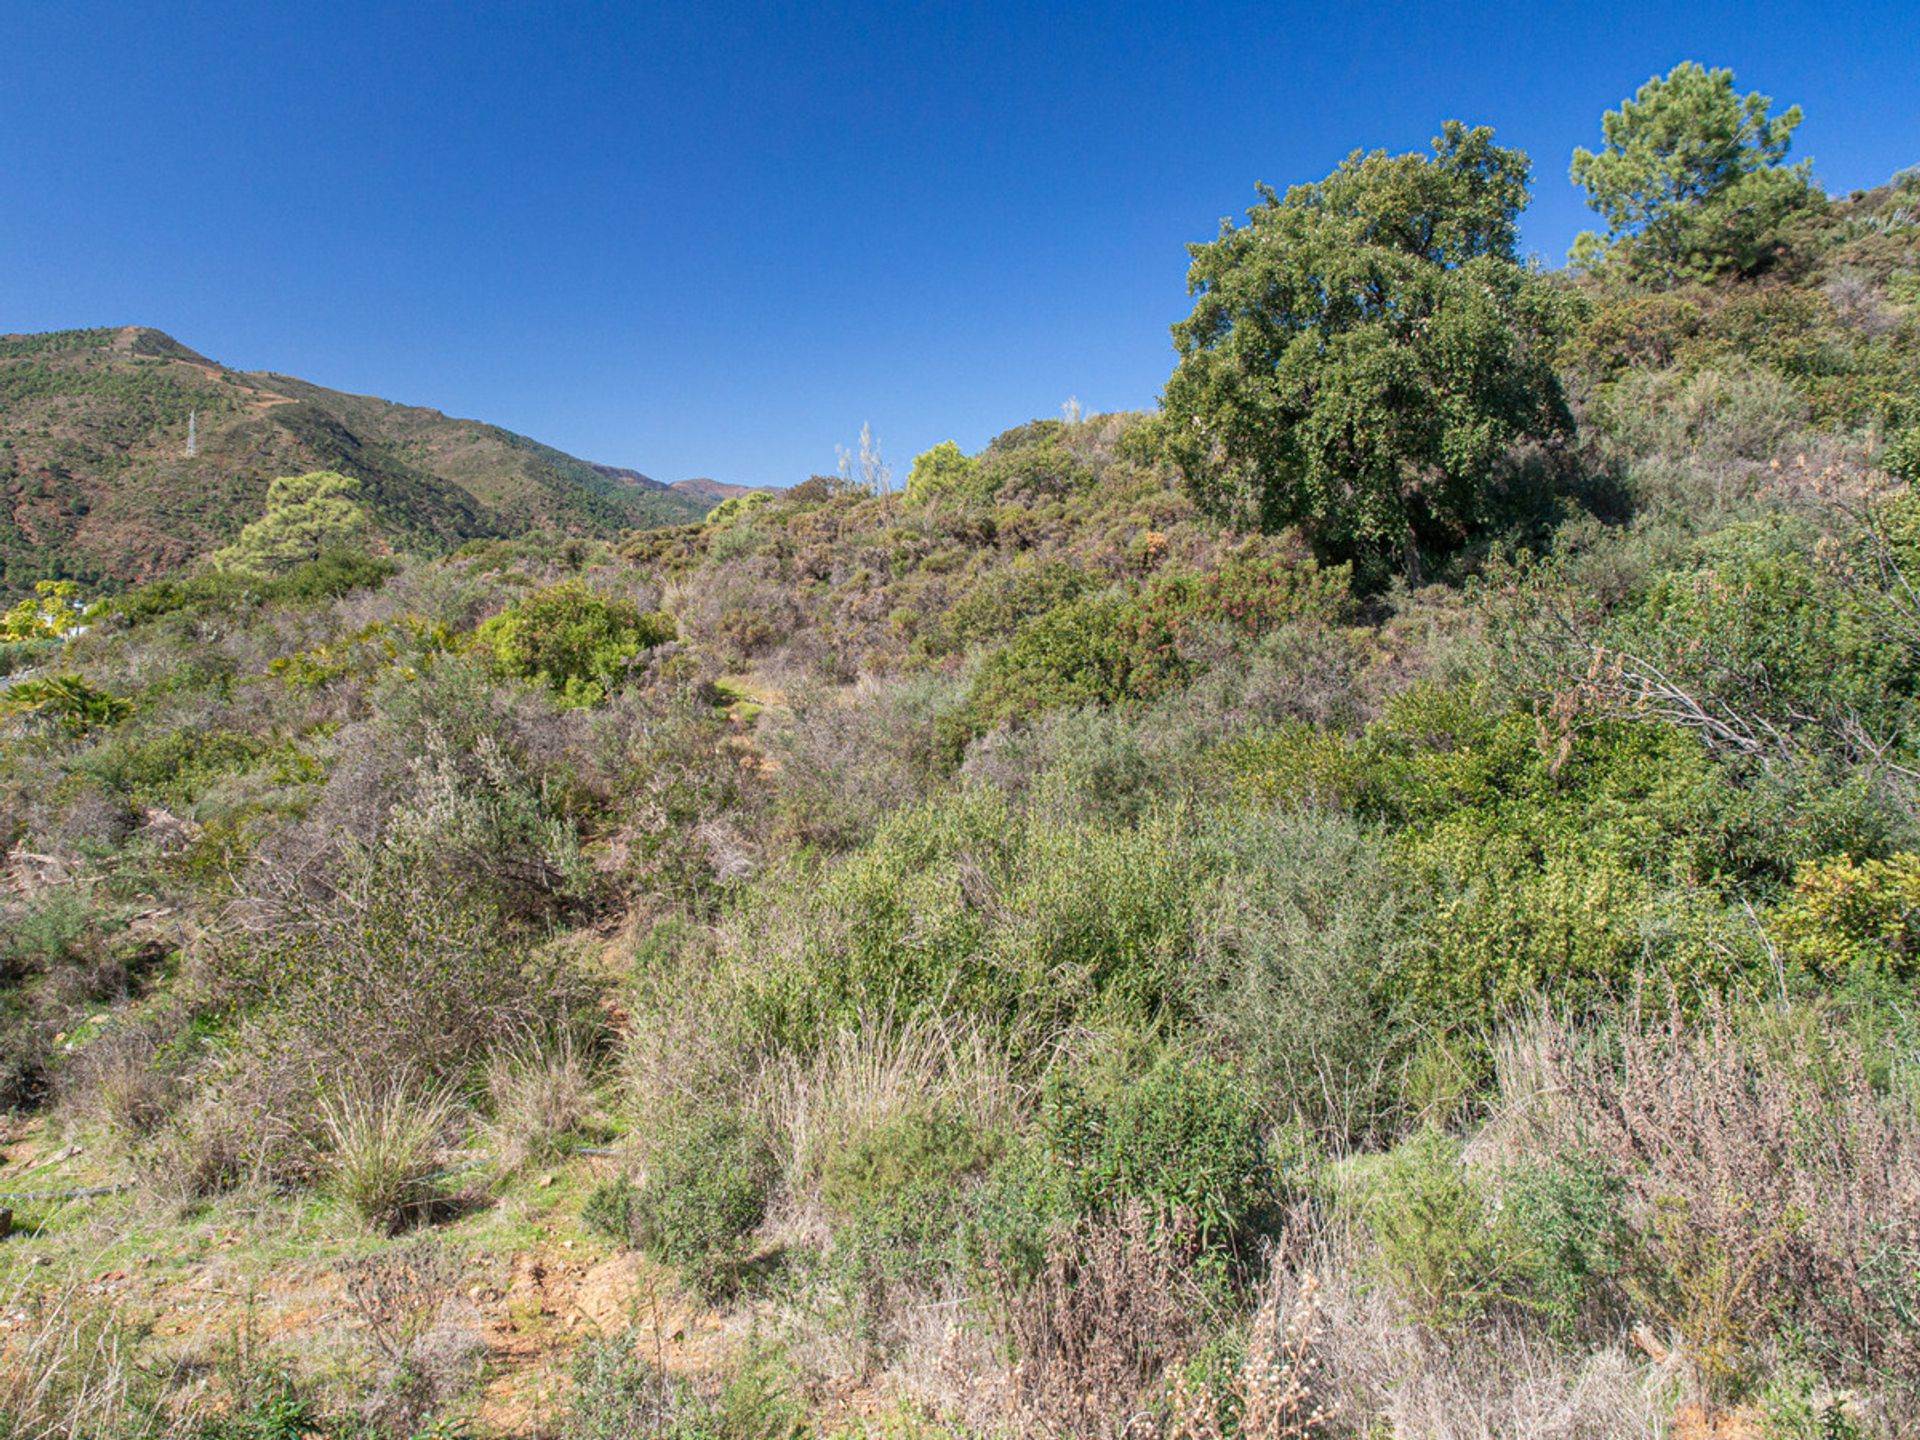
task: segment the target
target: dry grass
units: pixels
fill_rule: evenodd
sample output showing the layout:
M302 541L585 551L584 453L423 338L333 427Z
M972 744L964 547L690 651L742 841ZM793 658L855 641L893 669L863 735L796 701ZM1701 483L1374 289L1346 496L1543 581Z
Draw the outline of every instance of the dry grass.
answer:
M153 1399L157 1386L137 1365L134 1352L139 1335L112 1305L86 1294L84 1282L77 1278L32 1289L18 1283L0 1311L0 1436L7 1440L67 1440L71 1437L112 1435L123 1440L143 1440L192 1432L197 1393L176 1397L174 1406L164 1410Z
M828 1158L894 1120L932 1111L964 1119L985 1134L1011 1126L1024 1103L1005 1051L981 1026L968 1022L917 1020L902 1025L878 1024L858 1030L842 1030L811 1056L782 1055L764 1066L753 1087L752 1105L774 1140L788 1192L800 1197L813 1192Z
M381 1087L323 1098L321 1105L323 1124L330 1146L328 1166L330 1188L370 1224L392 1234L423 1214L433 1198L431 1178L439 1166L443 1146L460 1113L452 1095L443 1089L417 1089L404 1073Z
M100 1037L84 1049L59 1087L63 1107L76 1116L99 1122L126 1140L149 1134L165 1117L175 1100L175 1085L157 1066L158 1044L154 1035L142 1028L120 1028Z
M1745 1031L1724 1006L1715 1005L1700 1019L1627 1017L1615 1050L1584 1045L1566 1028L1551 1032L1541 1053L1563 1143L1597 1157L1625 1187L1625 1215L1642 1256L1628 1280L1640 1310L1665 1328L1687 1363L1696 1399L1713 1402L1762 1361L1771 1342L1792 1330L1810 1336L1827 1377L1880 1396L1892 1429L1920 1422L1920 1337L1910 1319L1920 1300L1920 1122L1909 1103L1876 1093L1855 1036L1828 1033L1811 1019L1780 1018L1773 1033Z
M487 1133L501 1172L512 1172L553 1158L562 1152L565 1141L591 1113L595 1104L595 1085L590 1056L568 1031L551 1036L533 1036L494 1055L488 1065L487 1086L493 1110Z
M1420 1324L1390 1288L1369 1282L1354 1236L1345 1232L1324 1232L1289 1258L1268 1281L1268 1295L1299 1298L1313 1279L1308 1346L1279 1350L1315 1406L1325 1408L1343 1434L1420 1437L1424 1440L1654 1440L1665 1435L1677 1379L1676 1366L1652 1364L1629 1349L1624 1338L1592 1350L1560 1350L1520 1316L1501 1314L1444 1338Z

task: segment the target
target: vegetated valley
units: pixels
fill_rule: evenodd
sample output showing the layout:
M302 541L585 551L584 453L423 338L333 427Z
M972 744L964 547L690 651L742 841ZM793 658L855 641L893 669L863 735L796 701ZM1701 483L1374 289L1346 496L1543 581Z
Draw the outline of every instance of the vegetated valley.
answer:
M334 412L298 383L215 374L203 399L170 343L106 332L8 340L0 394L13 471L0 766L0 1096L10 1237L0 1244L0 1423L8 1436L1111 1437L1894 1437L1920 1428L1920 746L1920 174L1831 198L1785 157L1796 120L1685 65L1609 116L1606 147L1573 160L1602 224L1561 272L1516 258L1530 163L1484 130L1449 125L1426 154L1358 154L1316 184L1271 193L1192 255L1193 302L1159 410L1021 423L975 454L940 445L895 486L877 461L642 530L610 489L461 489L388 430L377 456L275 449ZM109 543L43 518L81 473L68 420L112 406L198 412L202 452L233 458L232 523L167 530L189 470L102 422L83 444L134 520ZM46 584L75 553L126 589Z

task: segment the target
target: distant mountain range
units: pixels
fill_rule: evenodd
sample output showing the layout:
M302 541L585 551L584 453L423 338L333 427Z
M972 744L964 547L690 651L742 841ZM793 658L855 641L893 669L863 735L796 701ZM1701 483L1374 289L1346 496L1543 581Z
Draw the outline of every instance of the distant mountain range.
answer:
M696 520L721 499L746 488L700 479L669 486L634 470L596 465L497 426L329 389L283 374L230 370L153 328L125 327L0 336L0 593L18 592L36 579L58 574L109 587L142 580L197 560L261 514L267 483L276 476L331 468L356 477L383 533L398 546L439 550L472 538L517 535L540 527L600 536Z

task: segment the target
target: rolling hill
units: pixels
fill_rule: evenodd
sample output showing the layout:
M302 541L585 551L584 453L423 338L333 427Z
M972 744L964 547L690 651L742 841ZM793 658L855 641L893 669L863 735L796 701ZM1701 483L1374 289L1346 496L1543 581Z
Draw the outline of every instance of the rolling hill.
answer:
M0 337L0 593L20 591L36 579L63 574L109 589L191 563L259 516L266 483L277 475L331 468L359 478L383 532L399 547L436 551L469 539L550 527L594 536L697 519L713 502L627 470L597 466L497 426L329 389L288 375L231 370L152 328L120 327Z

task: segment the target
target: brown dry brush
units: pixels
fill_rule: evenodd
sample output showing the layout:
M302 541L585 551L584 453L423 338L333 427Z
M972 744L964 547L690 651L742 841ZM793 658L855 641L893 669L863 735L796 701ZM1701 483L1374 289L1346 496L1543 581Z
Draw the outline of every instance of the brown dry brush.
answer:
M1024 1288L1002 1275L999 1279L1008 1337L1019 1360L1010 1375L1008 1407L1019 1430L1026 1435L1094 1440L1147 1440L1160 1434L1157 1392L1167 1368L1193 1351L1205 1338L1211 1308L1192 1271L1198 1255L1198 1232L1189 1217L1159 1214L1134 1200L1109 1217L1088 1221L1051 1246L1040 1274Z
M1814 1033L1763 1041L1743 1033L1725 1004L1713 1004L1701 1018L1627 1016L1614 1053L1576 1044L1568 1029L1547 1049L1571 1144L1591 1153L1622 1184L1640 1252L1629 1283L1637 1302L1677 1337L1704 1395L1716 1397L1749 1369L1762 1345L1799 1342L1834 1378L1878 1396L1894 1423L1920 1419L1920 1132L1911 1106L1875 1092L1856 1041Z
M1224 1386L1189 1381L1184 1371L1175 1371L1169 1404L1168 1440L1302 1440L1328 1432L1340 1408L1328 1398L1323 1351L1327 1338L1318 1275L1275 1261L1263 1286L1249 1336L1247 1354Z
M1039 1277L1022 1289L1000 1280L1007 1335L1018 1361L1009 1375L1008 1413L1018 1434L1083 1440L1299 1440L1328 1431L1336 1411L1323 1377L1320 1282L1286 1236L1276 1243L1251 1321L1245 1356L1231 1374L1215 1380L1189 1377L1186 1365L1229 1321L1199 1281L1199 1233L1191 1215L1130 1202L1111 1216L1090 1220L1052 1244Z

